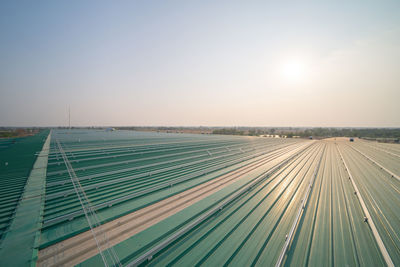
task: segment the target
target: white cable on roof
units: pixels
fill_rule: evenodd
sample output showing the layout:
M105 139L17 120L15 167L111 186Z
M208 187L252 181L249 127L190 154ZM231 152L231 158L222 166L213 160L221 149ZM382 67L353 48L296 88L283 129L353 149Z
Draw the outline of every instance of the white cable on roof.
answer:
M89 200L76 175L74 170L67 157L58 139L56 140L58 148L66 166L74 188L79 200L92 233L102 259L105 266L109 266L106 255L103 253L106 252L111 260L111 266L122 266L119 259L114 250L109 244L107 235L103 230L101 226L100 222L95 212L92 208ZM99 232L103 237L101 244L98 239L98 233L95 232ZM101 247L102 244L105 245L105 249Z

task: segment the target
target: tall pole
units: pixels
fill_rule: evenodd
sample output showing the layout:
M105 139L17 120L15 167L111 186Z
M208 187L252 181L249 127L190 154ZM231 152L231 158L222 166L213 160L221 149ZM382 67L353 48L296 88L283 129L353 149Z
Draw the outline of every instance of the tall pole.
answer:
M68 107L69 117L69 129L71 129L70 118L70 106Z

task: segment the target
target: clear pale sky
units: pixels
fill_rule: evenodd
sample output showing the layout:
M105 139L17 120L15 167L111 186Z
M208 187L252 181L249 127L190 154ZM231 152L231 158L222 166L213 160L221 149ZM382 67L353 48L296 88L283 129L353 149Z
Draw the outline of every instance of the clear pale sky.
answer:
M68 106L71 106L71 121L74 126L110 125L223 126L309 126L400 127L400 1L14 1L1 0L0 5L0 126L55 126L68 124Z

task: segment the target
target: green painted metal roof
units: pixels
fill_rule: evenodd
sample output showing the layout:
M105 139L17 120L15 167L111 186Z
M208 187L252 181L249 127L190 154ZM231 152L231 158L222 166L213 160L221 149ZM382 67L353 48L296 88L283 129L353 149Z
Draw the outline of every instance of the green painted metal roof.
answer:
M172 134L147 133L124 131L107 132L101 131L73 131L69 134L55 131L52 140L60 139L67 155L87 195L103 222L109 221L210 180L243 165L245 160L250 160L259 155L297 142L292 140L285 142L281 140L215 136ZM49 159L46 193L46 202L41 243L42 248L81 232L89 228L62 158L58 153L54 141Z
M263 164L242 175L241 179L143 231L112 247L122 264L131 266L139 264L161 266L169 265L246 266L269 266L278 264L290 266L384 266L388 264L400 265L400 161L400 145L384 144L357 140L351 143L347 140L314 141L295 139L279 139L229 136L151 133L127 131L71 130L53 130L48 158L44 206L39 248L44 248L90 229L77 194L70 172L66 167L65 156L75 174L91 208L96 211L100 223L105 223L243 167L251 166L262 158L267 159L268 164ZM99 266L104 262L100 254L81 263L82 266ZM3 152L16 147L19 141L0 150L0 157L5 157ZM1 180L12 188L10 181L12 174ZM23 186L15 191L19 199L23 191ZM9 225L13 217L4 213ZM16 195L3 193L5 198ZM27 164L27 174L33 168Z
M16 209L15 214L12 219L8 230L5 234L1 244L0 255L0 264L6 266L25 266L29 265L34 266L36 262L38 253L38 247L40 238L43 215L45 191L45 184L48 154L49 150L51 134L47 138L42 149L37 157L26 183L23 193Z
M248 182L257 179L257 175L249 176L173 216L113 247L124 265L139 264L160 266L171 265L186 266L195 265L218 266L226 265L239 266L271 266L278 262L287 238L291 238L288 248L284 253L282 265L293 266L323 266L327 265L348 266L386 266L385 259L370 226L372 220L376 225L378 233L393 263L398 266L400 262L399 244L400 182L354 149L362 149L372 157L381 158L380 162L395 172L400 163L398 158L382 151L369 150L369 144L359 141L352 144L344 142L329 142L319 141L286 164L282 169L228 204L199 223L194 223L202 216L239 190ZM365 215L349 176L350 171L371 216L370 221L365 221ZM99 264L99 257L97 256L85 261L81 266L93 266ZM311 181L311 191L305 202L303 200ZM292 224L296 222L293 236L288 237ZM348 171L343 163L341 154L348 165ZM300 219L296 220L299 209L302 209Z
M36 159L36 154L41 150L49 131L43 131L33 136L13 139L8 145L0 150L0 240L2 240L4 233L8 230L11 220L14 216L15 210L24 191L25 186L34 163ZM2 143L7 143L6 141L2 141Z

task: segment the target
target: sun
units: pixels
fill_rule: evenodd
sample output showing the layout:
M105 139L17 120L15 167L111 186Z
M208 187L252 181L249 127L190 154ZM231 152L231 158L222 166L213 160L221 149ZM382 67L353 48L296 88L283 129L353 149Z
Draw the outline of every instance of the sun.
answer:
M293 83L302 82L306 79L307 73L307 66L303 61L292 59L294 60L290 60L284 61L281 65L281 74L282 78L284 81Z

